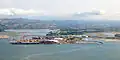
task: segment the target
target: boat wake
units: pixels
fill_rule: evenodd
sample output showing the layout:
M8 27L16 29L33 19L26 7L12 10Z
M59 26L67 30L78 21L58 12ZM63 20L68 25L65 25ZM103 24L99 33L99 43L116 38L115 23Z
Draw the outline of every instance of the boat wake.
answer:
M63 53L68 53L78 51L81 49L70 49L72 50L67 50L56 52L44 53L35 54L27 55L29 56L22 58L24 59L19 59L22 60L30 60L31 57L37 56L50 55L58 54Z
M66 50L55 52L42 53L32 54L27 56L22 59L19 60L30 60L30 58L37 56L38 56L51 55L65 53L63 54L68 53L69 53L81 50L82 49L77 47L81 47L79 46L72 46L76 48L72 49ZM83 48L86 50L95 48L97 47L91 47L89 48Z

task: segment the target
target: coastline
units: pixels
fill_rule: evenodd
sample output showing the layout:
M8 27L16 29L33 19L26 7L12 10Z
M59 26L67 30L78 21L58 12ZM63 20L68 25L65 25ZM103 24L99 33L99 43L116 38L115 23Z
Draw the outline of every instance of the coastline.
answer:
M99 41L112 42L120 42L120 39L112 39L100 38L92 38L92 40L99 40L97 41L101 40ZM0 39L5 39L3 38L8 39L10 35L14 35L15 33L4 32L0 32ZM73 41L67 42L63 41L60 43L65 44L70 44L68 43L73 44L75 44L73 43L78 41ZM87 43L85 44L90 43L94 43L96 42L91 42L83 41L79 41L79 43L77 44ZM9 33L9 34L8 35L8 33Z
M104 39L104 41L109 42L120 42L120 40L116 39Z
M0 32L0 39L7 38L9 38L8 34L6 33L8 32Z
M5 35L0 35L0 39L5 38L9 38L9 36Z
M120 42L120 39L111 39L99 38L93 38L93 40L101 40L107 42Z

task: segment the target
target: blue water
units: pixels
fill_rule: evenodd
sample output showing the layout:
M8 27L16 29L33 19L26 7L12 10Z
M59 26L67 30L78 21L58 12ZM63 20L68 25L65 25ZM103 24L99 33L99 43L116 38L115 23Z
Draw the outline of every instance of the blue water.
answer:
M46 29L19 29L13 30L15 29L10 29L8 30L4 30L10 32L15 32L19 33L21 36L24 32L24 35L45 35L52 30ZM21 33L22 34L20 34L20 33Z
M1 46L0 53L0 60L120 60L120 43L106 43L102 45L92 44L71 44L55 45L13 45L9 44L7 40L0 40L0 48Z

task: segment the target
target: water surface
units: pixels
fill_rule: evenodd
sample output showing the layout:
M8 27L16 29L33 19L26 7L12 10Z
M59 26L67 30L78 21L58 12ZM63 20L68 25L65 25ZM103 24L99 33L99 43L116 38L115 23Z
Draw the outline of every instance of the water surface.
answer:
M0 48L1 46L0 53L0 60L120 60L120 46L119 48L120 44L118 43L106 43L102 45L92 44L73 44L69 45L71 44L55 45L13 45L9 44L7 40L0 40Z

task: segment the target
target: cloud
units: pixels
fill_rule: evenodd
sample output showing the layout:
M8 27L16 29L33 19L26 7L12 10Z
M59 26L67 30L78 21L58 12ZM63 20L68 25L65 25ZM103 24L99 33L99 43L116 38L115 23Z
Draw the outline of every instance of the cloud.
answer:
M7 9L0 9L0 15L11 15L11 12Z
M106 13L104 11L100 11L94 10L95 11L85 12L77 12L72 16L84 17L86 17L96 15L102 15Z
M45 15L46 12L41 10L27 9L29 10L21 9L9 8L7 9L0 9L0 15Z
M72 15L72 19L87 19L100 20L120 20L120 13L118 12L110 13L112 12L106 12L102 10L91 10L93 11L85 12L79 12L75 13Z
M15 17L19 17L32 18L37 19L41 19L45 20L43 19L50 20L73 20L88 19L93 19L97 20L104 19L111 20L115 19L116 20L120 20L120 13L118 12L117 12L113 14L112 14L108 12L106 12L102 10L97 10L95 9L91 11L83 12L78 12L71 14L55 14L54 16L54 13L50 14L49 12L42 10L26 9L28 10L23 9L11 8L7 8L5 9L0 9L0 18L6 18L13 17L11 18Z

